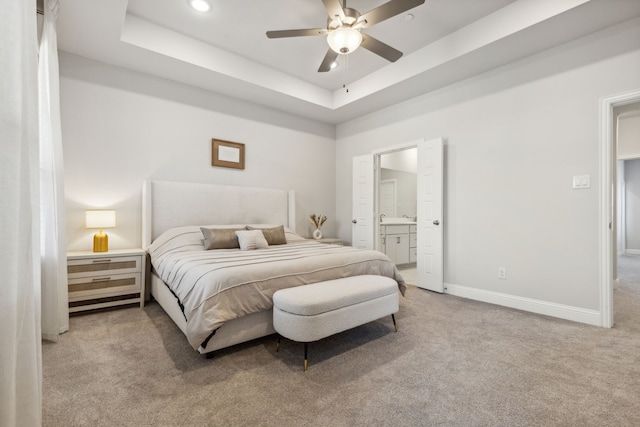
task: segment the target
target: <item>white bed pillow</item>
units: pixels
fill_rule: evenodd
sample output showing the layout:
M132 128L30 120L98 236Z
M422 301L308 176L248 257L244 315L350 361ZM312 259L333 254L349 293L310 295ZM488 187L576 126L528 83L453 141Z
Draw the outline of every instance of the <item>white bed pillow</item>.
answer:
M264 235L261 230L242 230L238 231L235 231L241 250L251 250L268 248L268 243Z

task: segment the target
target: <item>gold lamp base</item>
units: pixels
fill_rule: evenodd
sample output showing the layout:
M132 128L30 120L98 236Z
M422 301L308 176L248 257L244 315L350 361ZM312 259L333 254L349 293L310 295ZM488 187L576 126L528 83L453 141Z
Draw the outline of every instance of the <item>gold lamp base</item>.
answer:
M103 233L101 229L100 232L95 234L94 236L93 243L93 252L107 252L108 250L108 235L104 233Z

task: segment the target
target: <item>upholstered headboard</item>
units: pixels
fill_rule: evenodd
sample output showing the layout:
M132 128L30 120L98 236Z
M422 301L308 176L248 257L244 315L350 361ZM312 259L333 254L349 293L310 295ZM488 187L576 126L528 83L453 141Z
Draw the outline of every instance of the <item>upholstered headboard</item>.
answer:
M170 228L187 225L263 224L282 224L295 231L295 192L286 190L231 186L212 184L146 180L143 185L142 220L142 244L145 249L162 233Z

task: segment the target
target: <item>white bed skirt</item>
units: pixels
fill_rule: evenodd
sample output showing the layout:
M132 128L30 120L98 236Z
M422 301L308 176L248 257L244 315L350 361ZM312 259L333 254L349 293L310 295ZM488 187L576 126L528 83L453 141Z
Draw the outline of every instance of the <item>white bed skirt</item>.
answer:
M273 326L273 310L268 310L255 313L226 322L223 326L219 328L214 336L208 343L206 348L199 347L198 351L203 354L244 342L269 335L274 334L275 330ZM186 336L186 321L175 297L166 285L155 273L151 273L151 294Z

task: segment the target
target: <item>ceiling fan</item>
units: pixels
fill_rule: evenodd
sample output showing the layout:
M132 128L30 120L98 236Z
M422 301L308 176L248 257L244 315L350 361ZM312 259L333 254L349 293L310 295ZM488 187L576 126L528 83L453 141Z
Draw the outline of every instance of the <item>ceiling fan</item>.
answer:
M317 72L327 72L331 70L332 65L340 54L345 55L354 51L360 46L374 53L391 62L397 61L404 53L360 31L422 4L426 0L392 0L363 14L354 9L348 8L344 0L342 5L340 0L322 0L329 16L326 28L268 31L266 34L268 38L278 38L326 35L329 48Z

